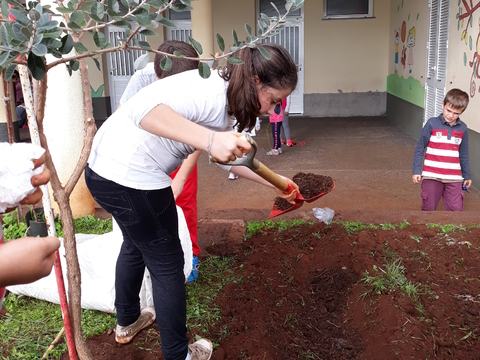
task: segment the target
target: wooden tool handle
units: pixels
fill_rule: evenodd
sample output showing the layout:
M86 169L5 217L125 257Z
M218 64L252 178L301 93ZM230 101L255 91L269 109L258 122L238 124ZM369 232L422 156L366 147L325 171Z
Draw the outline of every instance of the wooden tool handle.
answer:
M271 170L262 163L258 161L259 165L259 166L257 170L255 170L256 175L257 174L268 182L275 186L277 188L283 191L286 191L288 187L288 183Z

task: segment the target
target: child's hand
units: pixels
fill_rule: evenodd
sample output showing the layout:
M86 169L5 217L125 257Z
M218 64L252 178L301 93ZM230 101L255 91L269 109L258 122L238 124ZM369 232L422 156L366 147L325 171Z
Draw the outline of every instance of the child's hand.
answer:
M464 180L463 185L464 186L468 187L466 188L469 189L470 185L471 187L472 181L473 180Z
M412 180L414 184L422 182L421 181L421 175L412 175Z
M58 238L54 237L35 238L31 237L26 237L16 240L12 240L5 244L0 245L0 274L0 287L11 285L30 283L46 276L50 274L55 258L55 253L58 249L60 245Z
M294 204L295 202L296 197L299 192L299 188L298 185L291 180L281 175L278 175L287 182L290 186L294 188L294 190L290 192L285 192L275 188L276 192L283 198L287 200L290 203Z
M46 185L50 180L50 172L45 166L42 174L32 176L31 181L32 186L37 187L37 190L32 194L26 196L19 204L25 205L23 204L29 204L33 205L40 201L42 197L42 192L39 187L41 185ZM45 161L45 153L38 159L31 159L34 164L34 169L40 167Z

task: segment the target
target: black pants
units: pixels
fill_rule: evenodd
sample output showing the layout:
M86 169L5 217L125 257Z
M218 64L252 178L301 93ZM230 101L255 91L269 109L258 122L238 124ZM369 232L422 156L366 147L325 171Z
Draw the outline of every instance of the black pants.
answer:
M115 286L116 296L115 303L118 325L125 326L134 323L140 315L139 295L146 265L151 276L155 309L162 342L162 349L165 359L185 360L188 350L188 339L186 335L186 304L185 279L183 270L184 264L184 256L178 233L178 217L171 187L159 190L138 190L126 187L101 177L87 166L85 172L86 183L94 198L100 206L110 213L118 224L123 234L123 243L117 260Z

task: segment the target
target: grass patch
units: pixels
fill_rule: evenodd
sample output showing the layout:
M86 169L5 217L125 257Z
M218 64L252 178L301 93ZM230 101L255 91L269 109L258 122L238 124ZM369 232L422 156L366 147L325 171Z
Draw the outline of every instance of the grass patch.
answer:
M279 231L283 231L289 228L299 226L306 224L306 221L302 220L292 220L288 221L284 219L283 220L277 221L268 220L266 221L251 221L247 222L247 227L246 231L244 235L244 239L249 239L259 233L264 234L269 230L273 229L277 229Z
M364 297L373 294L381 295L380 294L398 290L401 294L410 298L415 302L417 302L419 297L418 288L419 290L419 284L408 281L404 274L405 270L404 266L401 263L401 258L399 258L394 261L384 263L385 270L375 265L373 266L373 270L371 274L366 270L363 277L361 280L365 286L372 288L361 295Z
M40 359L50 344L63 327L60 305L19 295L9 294L5 299L4 303L8 310L7 316L0 321L0 360L29 360ZM222 329L218 333L210 334L208 329L220 329L219 322L221 318L221 309L214 305L217 296L226 284L242 280L235 275L236 263L235 258L223 258L211 256L201 262L201 275L195 283L186 285L187 295L187 319L191 320L186 324L190 329L195 327L195 332L211 338L220 340L228 334L228 329ZM82 309L82 327L83 335L88 338L103 333L116 325L116 315L92 310ZM58 359L62 354L67 352L66 344L58 344L49 355L49 359ZM160 346L145 350L153 352L160 352ZM137 342L136 346L143 347L143 343Z
M112 220L110 219L103 220L95 218L92 214L81 218L74 219L75 233L90 234L104 234L112 231ZM3 228L5 239L6 240L18 239L27 235L27 227L25 222L18 223L17 218L17 209L11 212L3 215ZM63 237L63 229L61 219L55 222L55 226L58 237Z

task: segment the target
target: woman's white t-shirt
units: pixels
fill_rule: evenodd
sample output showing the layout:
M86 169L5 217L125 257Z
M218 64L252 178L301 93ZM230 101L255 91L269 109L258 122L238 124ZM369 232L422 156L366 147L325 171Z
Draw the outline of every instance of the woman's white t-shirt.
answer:
M142 89L124 104L101 126L94 139L91 153L88 160L89 167L100 176L124 186L141 190L161 189L170 186L171 180L168 175L176 169L189 154L193 153L196 149L188 145L152 134L142 129L140 123L143 118L159 104L165 104L183 117L212 130L225 131L231 126L227 112L227 99L226 95L228 84L216 71L207 79L201 78L197 70L191 70L159 80Z

